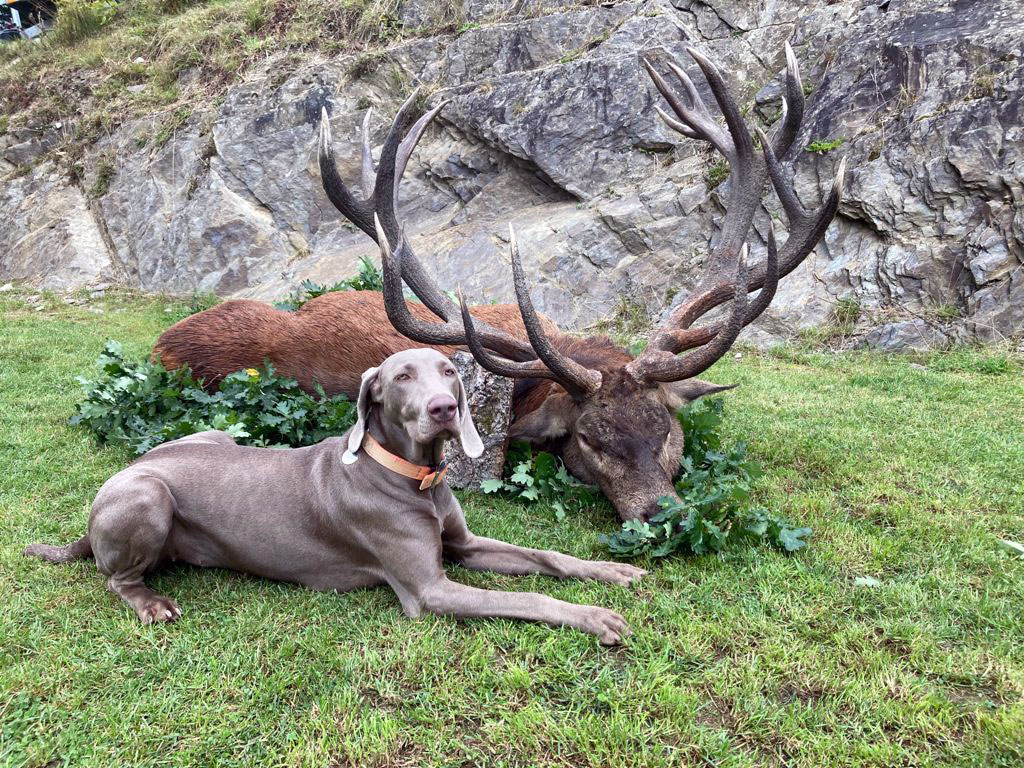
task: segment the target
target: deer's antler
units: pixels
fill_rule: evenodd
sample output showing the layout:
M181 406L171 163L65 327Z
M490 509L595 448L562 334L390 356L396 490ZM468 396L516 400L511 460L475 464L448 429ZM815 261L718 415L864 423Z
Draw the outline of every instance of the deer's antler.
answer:
M676 116L655 107L667 125L683 135L709 142L730 162L731 174L727 211L717 245L707 261L714 266L741 255L768 176L789 219L790 235L778 254L771 226L767 236L768 258L748 279L740 268L734 278L709 285L709 277L700 282L705 286L669 314L642 355L627 365L627 369L636 379L650 383L676 381L696 376L718 360L731 346L741 329L762 314L774 297L778 280L793 271L808 255L823 235L838 209L846 161L841 162L831 192L818 210L809 213L798 201L779 159L788 153L800 129L804 111L804 97L795 55L787 42L786 94L780 126L771 139L758 129L761 156L756 155L748 129L716 66L692 47L687 49L702 71L726 120L728 134L715 122L691 80L675 61L667 63L682 85L683 94L674 91L646 58L642 63ZM734 305L727 319L714 324L695 328L691 325L706 313L732 299ZM760 292L749 307L738 297L756 290ZM681 358L678 353L696 349Z
M318 160L323 185L328 198L343 215L373 239L378 239L374 216L379 216L384 231L391 242L398 242L402 235L396 212L398 184L416 145L429 124L447 102L443 101L423 115L407 130L419 93L418 88L401 106L390 128L381 152L379 173L374 171L369 136L370 109L363 120L361 181L364 198L358 198L349 189L341 177L335 161L330 123L326 108L322 108L319 137ZM454 304L428 278L421 264L412 253L405 263L406 279L415 294L432 312L443 320L458 314Z
M464 321L469 310L458 308L427 275L404 234L397 212L397 187L413 150L428 125L446 102L431 109L406 132L416 93L400 107L383 147L378 168L374 172L368 137L369 119L364 117L362 151L362 183L365 199L357 199L342 181L334 161L330 130L326 110L321 115L319 162L327 194L339 211L376 240L381 250L385 308L392 325L405 336L420 343L468 346L483 368L516 378L546 378L559 382L575 399L585 398L600 386L601 374L584 367L557 351L546 337L530 299L513 232L512 239L513 276L520 310L529 341L525 342L483 322ZM403 293L403 280L413 292L442 322L428 323L418 319L408 310ZM368 218L371 229L364 226Z
M687 73L674 60L667 63L682 88L675 91L646 58L642 63L674 114L655 107L668 126L687 137L707 141L729 161L731 174L726 216L708 262L714 266L736 262L732 277L716 281L712 272L701 282L696 293L669 314L643 354L625 366L637 381L649 385L695 377L726 353L744 326L756 319L773 300L779 280L794 270L816 246L839 208L845 164L841 162L832 189L819 209L808 212L798 200L788 179L784 160L799 133L804 112L804 98L796 58L787 43L786 95L781 122L770 139L758 130L759 152L717 66L695 48L686 49L703 73L726 122L725 130L716 122ZM407 130L418 93L414 93L400 108L384 142L378 170L374 171L369 144L369 112L363 122L362 161L362 199L352 195L336 171L326 110L322 114L319 161L326 192L336 208L380 244L383 265L385 308L395 329L419 343L467 345L484 368L514 378L547 378L557 381L579 401L600 388L601 374L580 364L558 351L544 334L527 290L514 233L512 237L512 265L518 304L530 344L471 317L463 301L458 308L428 276L405 237L397 213L397 187L416 144L445 102L427 112ZM789 221L790 234L781 249L777 250L772 227L768 229L766 262L747 273L747 239L766 181L770 179ZM410 314L403 295L402 282L443 322L425 323ZM725 320L695 328L693 324L713 309L731 301L731 308ZM751 302L747 294L759 291Z

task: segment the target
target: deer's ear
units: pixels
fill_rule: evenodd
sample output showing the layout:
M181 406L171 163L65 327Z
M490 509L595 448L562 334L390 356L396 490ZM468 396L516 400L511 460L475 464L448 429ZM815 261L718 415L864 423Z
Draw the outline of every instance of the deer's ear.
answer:
M673 411L704 396L732 389L739 385L718 385L699 379L691 378L680 381L663 383L659 387L659 398L666 407Z
M526 414L516 420L509 429L509 438L513 440L525 440L533 445L562 437L569 433L577 413L575 404L567 393L559 393L548 396L537 409Z

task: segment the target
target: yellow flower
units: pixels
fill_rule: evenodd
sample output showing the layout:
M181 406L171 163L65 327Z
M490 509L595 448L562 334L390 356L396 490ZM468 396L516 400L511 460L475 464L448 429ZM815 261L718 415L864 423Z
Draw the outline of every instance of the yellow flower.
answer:
M257 378L259 377L259 371L253 368L246 368L246 372L250 377Z

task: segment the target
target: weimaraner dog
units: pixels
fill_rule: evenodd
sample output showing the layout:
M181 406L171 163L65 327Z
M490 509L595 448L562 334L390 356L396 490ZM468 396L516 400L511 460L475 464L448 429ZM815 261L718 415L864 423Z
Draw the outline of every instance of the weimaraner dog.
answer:
M36 544L24 552L57 563L93 555L111 590L131 606L144 623L174 620L182 614L176 602L147 588L142 577L166 561L182 561L201 566L228 568L323 590L343 591L386 583L396 592L406 614L414 618L424 611L461 617L510 617L571 626L597 636L602 644L615 644L630 633L623 616L605 608L567 603L541 594L484 590L449 580L441 564L444 558L473 569L515 574L538 573L628 585L645 572L627 564L581 560L561 553L524 548L470 533L460 505L441 478L444 440L458 437L468 456L479 456L483 447L468 410L462 384L450 360L430 348L401 351L363 374L357 405L357 422L347 434L303 449L281 450L240 446L225 432L205 431L154 448L103 484L91 508L87 536L64 547Z

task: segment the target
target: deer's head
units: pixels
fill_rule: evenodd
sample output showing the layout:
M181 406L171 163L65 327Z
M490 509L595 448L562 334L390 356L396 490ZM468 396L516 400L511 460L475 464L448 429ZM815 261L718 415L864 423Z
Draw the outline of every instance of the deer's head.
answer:
M684 136L707 141L730 162L731 172L727 211L718 240L709 257L710 270L689 299L671 311L639 357L631 355L604 337L579 338L560 334L549 338L532 304L514 231L510 228L511 260L515 290L527 340L474 320L460 294L457 307L427 275L403 234L396 210L396 188L410 156L425 128L446 103L442 101L407 129L416 94L403 105L390 128L375 172L370 152L368 121L364 121L362 199L352 194L340 178L333 157L329 122L325 111L321 123L319 162L325 190L337 209L378 242L381 249L386 310L393 326L408 338L424 344L466 345L485 370L526 381L536 403L512 425L510 436L539 444L554 444L572 474L601 487L623 519L644 518L658 511L658 498L671 495L685 439L674 411L700 396L725 389L695 378L726 353L744 326L756 319L772 301L779 279L794 270L818 243L838 209L844 168L841 162L834 184L819 209L807 212L792 190L783 162L799 132L805 101L794 54L786 44L787 74L783 116L771 139L758 129L759 151L717 67L695 49L687 49L703 73L724 116L727 131L715 121L686 72L675 62L667 62L682 88L674 91L646 58L642 63L674 113L655 108L667 125ZM770 179L789 222L790 235L777 249L770 220L766 229L767 259L748 273L746 241L759 208L766 179ZM403 297L403 282L441 320L428 324L412 316ZM694 323L715 308L728 304L723 319L698 326Z

